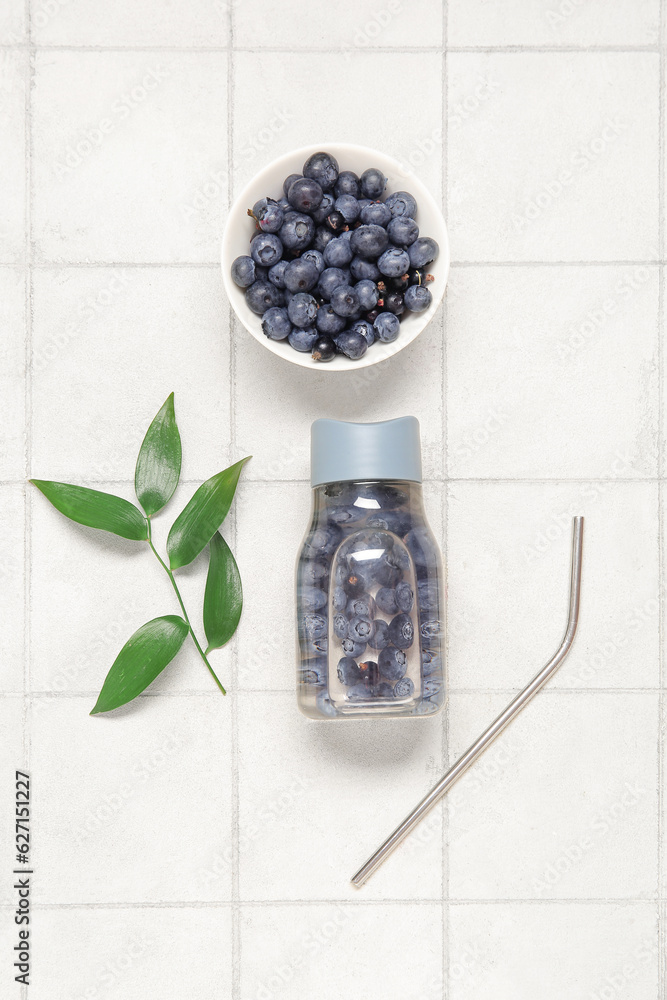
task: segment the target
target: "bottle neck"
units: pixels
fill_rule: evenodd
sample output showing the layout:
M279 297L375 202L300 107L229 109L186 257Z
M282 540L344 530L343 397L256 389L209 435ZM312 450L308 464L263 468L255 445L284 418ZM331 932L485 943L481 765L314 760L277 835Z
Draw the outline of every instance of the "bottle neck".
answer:
M409 511L414 515L423 515L423 501L422 484L418 482L394 480L366 480L354 482L341 482L324 484L313 488L313 508L315 513L342 505L359 510L375 511L379 513L400 508Z

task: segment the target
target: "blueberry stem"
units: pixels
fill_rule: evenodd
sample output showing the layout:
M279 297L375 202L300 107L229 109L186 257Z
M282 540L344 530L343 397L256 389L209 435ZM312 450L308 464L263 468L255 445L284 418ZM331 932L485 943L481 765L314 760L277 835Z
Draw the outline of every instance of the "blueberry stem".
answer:
M159 554L152 542L151 525L150 517L147 518L148 530L148 543L153 553L167 574L171 582L177 597L185 620L194 643L202 659L223 695L227 693L214 671L206 655L197 638L193 629L182 598L172 571Z

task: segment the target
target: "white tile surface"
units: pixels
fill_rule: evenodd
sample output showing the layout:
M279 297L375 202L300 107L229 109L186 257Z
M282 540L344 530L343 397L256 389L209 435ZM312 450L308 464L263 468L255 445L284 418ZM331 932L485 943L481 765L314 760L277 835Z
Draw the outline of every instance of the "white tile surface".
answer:
M26 5L24 0L7 0L0 11L0 44L5 45L19 44L25 41L26 13Z
M3 596L3 627L0 633L0 691L23 693L24 667L25 580L24 557L25 499L23 485L2 485L0 489L0 586Z
M0 263L23 262L25 254L25 210L26 188L25 153L26 142L25 119L26 91L28 71L28 58L22 49L10 49L0 50L0 123L3 133L3 141L0 147L0 169L3 179L0 195Z
M0 343L0 421L3 429L0 441L0 478L20 480L25 472L25 396L26 354L24 342L26 290L24 275L19 268L0 268L0 321L4 334Z

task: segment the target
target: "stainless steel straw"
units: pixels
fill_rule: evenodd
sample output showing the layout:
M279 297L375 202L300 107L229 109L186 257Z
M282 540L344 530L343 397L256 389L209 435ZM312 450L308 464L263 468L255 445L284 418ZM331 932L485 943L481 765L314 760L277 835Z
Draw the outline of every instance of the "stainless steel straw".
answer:
M569 608L567 626L563 640L556 653L525 688L513 699L505 709L477 739L366 862L352 878L352 883L358 887L362 886L393 851L411 832L440 799L490 745L500 733L545 684L557 670L569 652L577 629L580 597L582 557L583 516L573 517L573 530Z

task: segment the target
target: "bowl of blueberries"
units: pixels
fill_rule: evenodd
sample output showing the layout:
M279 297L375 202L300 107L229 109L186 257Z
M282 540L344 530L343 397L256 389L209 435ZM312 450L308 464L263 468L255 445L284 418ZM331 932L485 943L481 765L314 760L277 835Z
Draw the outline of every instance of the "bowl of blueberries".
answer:
M331 371L348 371L385 361L415 340L431 320L444 296L449 266L448 234L441 210L423 183L413 174L407 174L397 161L378 151L354 145L331 143L303 148L276 159L253 178L233 204L223 238L221 263L224 285L234 311L249 333L269 350L302 367Z

